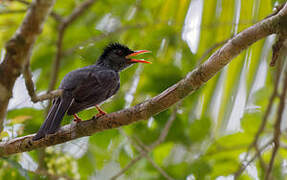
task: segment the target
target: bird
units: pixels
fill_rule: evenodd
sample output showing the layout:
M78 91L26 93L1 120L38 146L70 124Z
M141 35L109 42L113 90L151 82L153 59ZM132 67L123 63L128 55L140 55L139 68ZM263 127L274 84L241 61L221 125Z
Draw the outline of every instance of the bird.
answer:
M62 95L52 100L52 105L48 113L44 122L33 139L35 141L43 138L47 135L56 133L60 128L61 122L65 114L74 116L74 120L78 122L82 120L75 114L87 108L95 106L99 112L96 116L101 116L107 114L98 105L116 94L120 87L120 79L119 72L136 63L150 63L152 62L141 59L134 59L134 56L151 52L146 50L133 51L125 45L118 43L111 43L104 48L103 52L98 59L95 64L78 69L77 69L66 74L60 84L59 89L62 90Z

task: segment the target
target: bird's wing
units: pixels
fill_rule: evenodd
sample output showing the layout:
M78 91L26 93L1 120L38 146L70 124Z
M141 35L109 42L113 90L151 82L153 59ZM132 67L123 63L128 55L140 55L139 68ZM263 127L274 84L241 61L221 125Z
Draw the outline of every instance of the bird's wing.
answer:
M106 99L107 93L117 85L119 79L118 75L115 71L102 69L92 68L83 68L72 72L65 76L59 88L64 90L62 96L56 99L53 104L44 122L41 127L37 133L33 138L33 140L37 140L42 138L47 134L51 134L56 132L60 127L61 122L66 112L68 111L68 114L75 114L74 110L78 111L96 104Z
M96 95L102 96L108 91L112 89L117 85L119 81L118 76L115 71L109 70L104 70L102 71L98 71L90 73L73 91L73 93L76 102L82 102L89 101L92 96L98 96Z
M89 73L89 74L82 82L78 84L76 88L74 88L72 92L75 99L74 103L73 103L69 109L68 114L73 114L78 112L82 110L100 103L105 100L111 96L115 93L117 88L119 85L119 79L118 75L115 71L109 70L103 70L101 71L96 71Z

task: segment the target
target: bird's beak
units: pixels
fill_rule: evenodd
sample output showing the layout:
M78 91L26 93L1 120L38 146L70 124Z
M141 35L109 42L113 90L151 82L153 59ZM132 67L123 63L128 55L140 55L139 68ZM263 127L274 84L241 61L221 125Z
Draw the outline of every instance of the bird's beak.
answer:
M145 50L140 50L138 51L133 52L135 53L130 54L125 57L126 59L130 59L130 62L145 63L150 63L151 65L151 62L143 60L144 59L132 59L130 58L141 54L147 53L151 53L151 51Z

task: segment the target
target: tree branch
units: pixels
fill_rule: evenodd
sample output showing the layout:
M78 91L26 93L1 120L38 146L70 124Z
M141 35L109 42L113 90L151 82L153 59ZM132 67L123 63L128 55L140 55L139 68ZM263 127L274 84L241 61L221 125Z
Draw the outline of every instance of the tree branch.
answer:
M4 118L5 118L9 101L12 96L12 90L14 86L15 81L21 73L24 66L29 60L31 53L32 48L37 36L41 33L44 22L50 11L50 10L54 3L54 0L34 0L31 5L21 25L18 29L14 35L6 44L6 53L3 61L0 65L0 77L6 77L0 79L0 132L2 131Z
M265 169L265 164L261 156L261 151L259 147L258 146L258 142L261 134L263 133L267 123L268 118L271 112L272 106L273 108L274 101L278 94L279 82L282 69L282 67L279 63L277 66L277 67L274 85L274 88L268 103L267 108L263 117L262 121L258 130L255 135L254 139L248 148L245 156L242 163L239 168L234 174L234 178L236 179L240 178L239 177L244 171L249 164L258 158L263 169L264 167ZM245 162L247 161L250 154L250 152L253 147L255 150L255 154L247 164ZM267 144L269 145L273 142L271 141Z
M52 75L51 81L47 93L39 96L37 96L35 92L35 88L34 84L32 80L32 75L29 64L25 65L23 74L24 76L26 87L31 98L31 101L35 103L39 101L47 100L48 99L52 99L62 94L62 90L58 90L52 91L53 90L56 83L59 69L60 61L62 54L62 43L64 35L65 29L78 17L93 3L96 1L94 0L87 0L75 8L73 12L68 16L64 19L55 13L51 12L51 16L53 14L54 18L61 22L59 26L59 31L57 43L57 51L56 55L52 69L53 70ZM30 3L26 1L22 0L16 0L27 5L30 5Z
M32 75L29 64L26 64L24 68L23 77L24 75L25 83L29 96L31 97L31 101L34 103L45 100L50 99L52 99L61 95L62 94L62 90L56 90L45 93L47 94L40 95L36 95L35 91L35 87L33 82L32 79Z
M271 158L266 172L265 175L265 180L269 180L271 175L272 170L276 155L280 146L281 127L282 118L285 106L285 103L287 91L287 67L285 67L284 79L283 83L284 83L281 95L280 96L280 101L279 106L277 112L277 117L274 126L273 137L273 141L274 145ZM283 48L285 52L286 51L286 47L283 46L281 49L281 53L279 54L282 54L282 50Z
M183 79L160 94L133 107L108 114L99 118L95 118L75 124L67 125L63 127L57 132L37 141L32 141L33 135L30 135L14 139L0 143L0 156L8 155L26 151L30 151L37 148L49 146L69 141L78 138L91 135L94 133L108 129L115 128L142 120L146 119L165 110L188 95L193 92L205 83L242 51L255 42L271 34L280 32L287 28L285 27L287 19L287 4L281 11L275 15L261 21L243 31L231 39L221 48L214 53L210 58L197 68L191 72Z
M88 9L96 0L87 0L75 8L71 14L63 19L59 26L59 30L57 44L57 49L56 56L54 62L52 66L51 80L48 88L48 92L49 92L54 89L56 84L59 70L60 60L62 56L62 44L64 36L65 31L68 26L75 20L84 13L84 11Z
M62 17L60 15L53 11L51 11L50 14L50 16L54 18L55 20L60 22L61 20L62 22ZM29 2L25 0L12 0L20 3L21 3L25 5L30 6L30 2Z
M272 140L270 141L269 141L265 144L259 149L258 150L255 154L255 155L252 156L248 162L246 159L247 162L241 165L241 166L234 174L234 179L238 179L238 178L242 173L253 161L257 159L258 155L259 157L260 155L268 146L272 144Z
M282 69L282 67L283 66L279 65L277 67L274 84L274 88L268 103L267 108L263 117L262 121L258 130L255 135L254 139L250 145L249 146L247 150L247 152L244 158L244 161L246 161L249 155L252 148L255 148L256 151L258 151L258 142L261 134L263 133L267 123L268 118L271 112L272 106L273 108L274 101L278 94L279 82ZM261 157L260 154L259 157Z

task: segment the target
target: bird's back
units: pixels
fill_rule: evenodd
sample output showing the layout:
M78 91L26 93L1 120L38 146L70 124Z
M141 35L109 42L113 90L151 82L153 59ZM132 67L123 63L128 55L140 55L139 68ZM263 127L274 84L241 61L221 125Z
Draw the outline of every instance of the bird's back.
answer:
M65 91L71 91L73 96L74 100L67 112L68 115L71 115L90 107L94 106L101 103L113 95L117 92L120 86L119 76L118 72L110 69L99 67L95 65L91 65L93 66L89 66L71 72L65 76L59 88Z

